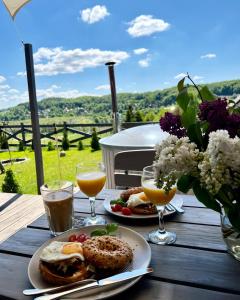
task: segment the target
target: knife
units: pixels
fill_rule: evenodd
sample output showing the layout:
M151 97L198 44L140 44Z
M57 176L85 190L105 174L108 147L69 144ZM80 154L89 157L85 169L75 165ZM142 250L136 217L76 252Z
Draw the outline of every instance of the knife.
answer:
M80 291L87 290L92 288L101 287L121 282L134 278L138 277L145 274L153 272L153 268L140 268L142 269L137 269L133 271L128 272L124 272L104 279L82 286L72 289L54 294L46 295L35 298L35 300L49 300L56 299L69 294Z

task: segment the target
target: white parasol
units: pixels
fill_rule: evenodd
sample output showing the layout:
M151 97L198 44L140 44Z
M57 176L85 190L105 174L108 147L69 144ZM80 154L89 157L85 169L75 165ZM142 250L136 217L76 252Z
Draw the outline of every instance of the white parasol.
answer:
M14 19L19 10L26 4L32 0L2 0L9 13L13 19Z

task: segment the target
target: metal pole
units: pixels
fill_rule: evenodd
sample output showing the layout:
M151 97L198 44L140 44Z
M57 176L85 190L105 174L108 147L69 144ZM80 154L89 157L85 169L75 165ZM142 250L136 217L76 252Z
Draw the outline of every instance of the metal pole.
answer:
M32 44L24 44L25 55L26 67L28 86L30 107L33 138L33 144L35 155L35 163L37 182L37 190L40 195L40 187L43 185L44 181L43 162L42 158L41 143L41 139L39 123L38 108L36 93L35 77L34 70L33 54L32 49Z
M108 62L104 65L108 66L109 76L111 92L112 102L112 110L113 128L113 132L116 133L120 131L120 119L118 111L117 103L116 88L115 82L114 67L115 62Z

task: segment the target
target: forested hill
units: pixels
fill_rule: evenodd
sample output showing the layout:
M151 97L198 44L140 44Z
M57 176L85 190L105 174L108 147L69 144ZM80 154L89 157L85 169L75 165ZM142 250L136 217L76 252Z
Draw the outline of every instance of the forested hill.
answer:
M50 118L52 117L67 116L65 117L86 115L93 116L109 116L111 109L111 99L110 95L109 95L99 97L95 96L84 96L72 99L66 98L50 98L39 101L39 113L41 117L46 117ZM118 93L118 103L120 114L126 111L129 105L133 105L136 109L143 110L151 108L155 111L162 106L168 106L174 104L175 102L177 92L176 87L166 89L140 93ZM240 80L233 80L229 81L226 81L207 84L209 87L216 95L233 96L240 94ZM28 103L24 103L8 109L0 111L0 121L21 120L28 119L30 116Z

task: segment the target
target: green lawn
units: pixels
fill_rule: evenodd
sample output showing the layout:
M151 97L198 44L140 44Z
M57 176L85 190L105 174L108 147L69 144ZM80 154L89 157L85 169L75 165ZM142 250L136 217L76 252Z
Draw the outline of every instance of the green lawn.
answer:
M72 149L66 152L66 157L60 157L58 163L58 155L56 150L52 151L48 151L43 148L44 173L45 179L45 183L60 178L59 163L62 175L62 179L71 181L75 183L75 168L78 163L83 163L87 171L88 165L93 163L97 163L96 164L102 160L102 151L91 152L91 147L85 147L85 150L79 151L76 149ZM12 168L17 179L21 187L22 193L37 194L36 183L35 163L34 156L34 152L27 150L24 152L12 152L11 154L12 158L26 157L28 160L25 162L6 166L5 168ZM4 153L0 153L0 160L9 159L8 151ZM0 176L0 191L3 182L4 174Z

